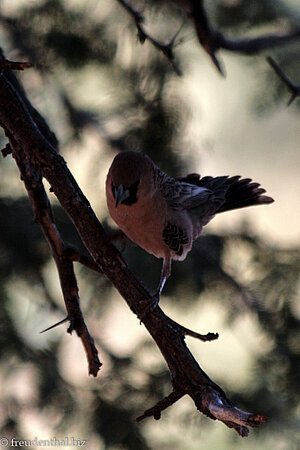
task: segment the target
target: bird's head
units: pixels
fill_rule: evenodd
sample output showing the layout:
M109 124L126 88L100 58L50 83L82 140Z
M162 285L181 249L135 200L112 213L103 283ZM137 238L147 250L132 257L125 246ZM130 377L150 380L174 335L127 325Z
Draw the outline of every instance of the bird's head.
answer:
M111 189L115 202L116 209L120 205L131 205L137 202L139 194L144 197L151 191L153 180L153 172L154 164L148 156L136 152L126 151L118 154L114 159L110 168L108 178L109 182L108 189Z

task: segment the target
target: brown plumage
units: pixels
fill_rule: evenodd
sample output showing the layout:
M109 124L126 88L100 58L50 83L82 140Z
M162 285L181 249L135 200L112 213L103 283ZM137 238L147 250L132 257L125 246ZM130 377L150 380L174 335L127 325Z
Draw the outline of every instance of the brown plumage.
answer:
M159 258L163 258L163 263L160 282L155 296L158 300L166 280L171 274L171 260L184 260L187 254L191 250L194 240L198 238L204 227L217 213L238 208L255 205L273 203L273 198L263 195L265 190L248 178L243 180L238 176L230 177L226 176L214 177L207 176L202 178L197 174L190 174L184 177L176 178L170 177L156 166L148 156L134 152L122 152L115 157L109 170L106 182L107 203L111 216L125 234L133 241L148 252Z

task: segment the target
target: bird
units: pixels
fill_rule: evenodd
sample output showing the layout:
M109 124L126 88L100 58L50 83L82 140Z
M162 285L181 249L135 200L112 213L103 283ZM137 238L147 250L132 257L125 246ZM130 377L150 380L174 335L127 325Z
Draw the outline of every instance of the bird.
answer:
M202 177L195 172L182 177L174 178L168 175L157 166L147 155L140 152L128 151L122 151L115 156L109 169L106 180L106 193L108 209L112 218L128 238L148 252L163 260L160 279L157 290L153 296L154 306L158 304L164 286L171 273L171 265L173 260L183 261L192 248L194 242L201 234L205 225L209 223L216 214L227 211L250 206L273 203L274 199L264 194L266 191L250 179L239 176L206 176Z

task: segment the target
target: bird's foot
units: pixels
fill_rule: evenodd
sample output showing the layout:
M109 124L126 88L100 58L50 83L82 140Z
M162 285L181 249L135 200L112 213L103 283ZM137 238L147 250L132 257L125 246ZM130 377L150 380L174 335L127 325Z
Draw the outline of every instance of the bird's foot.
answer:
M151 303L148 304L145 309L143 313L139 316L140 322L141 325L143 321L146 316L150 313L158 306L160 298L160 292L156 292L151 298Z

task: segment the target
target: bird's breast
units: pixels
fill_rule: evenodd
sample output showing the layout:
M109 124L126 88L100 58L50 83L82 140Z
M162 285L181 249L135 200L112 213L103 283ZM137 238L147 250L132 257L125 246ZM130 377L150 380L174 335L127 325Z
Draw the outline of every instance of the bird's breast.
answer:
M164 257L166 254L167 249L163 239L163 234L165 219L165 213L163 205L158 205L154 202L150 202L142 204L136 203L130 206L121 204L116 208L113 200L110 202L108 198L108 205L111 216L117 224L126 235L130 239L148 252L159 258Z

